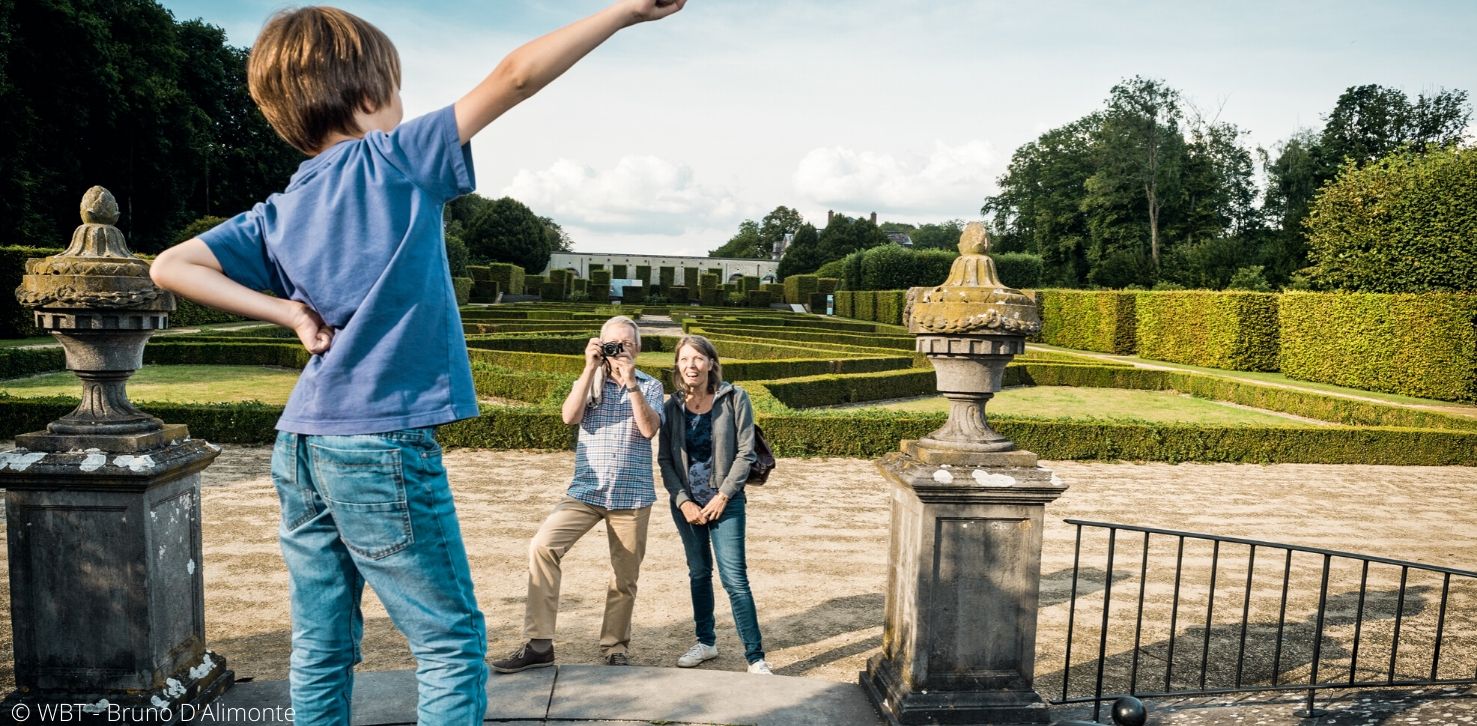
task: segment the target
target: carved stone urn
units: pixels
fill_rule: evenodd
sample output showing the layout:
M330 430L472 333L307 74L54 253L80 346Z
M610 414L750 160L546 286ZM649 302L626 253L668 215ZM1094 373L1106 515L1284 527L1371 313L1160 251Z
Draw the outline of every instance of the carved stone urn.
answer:
M1041 330L1040 317L1033 299L999 281L994 260L988 256L989 240L982 223L969 223L961 235L960 252L946 281L938 287L909 289L906 318L910 332L916 335L917 350L927 355L936 369L938 390L951 402L946 424L919 441L906 444L903 450L925 461L948 459L952 463L964 463L970 455L1014 451L1015 445L988 426L985 409L990 398L1001 389L1005 367L1014 356L1024 352L1025 337ZM938 452L946 452L952 456L940 457Z
M1026 336L1041 328L1034 300L1000 283L982 224L972 223L961 234L960 255L943 285L909 290L907 320L919 351L926 354L937 371L937 388L950 402L947 423L919 440L906 440L877 464L892 485L890 542L882 652L870 660L860 682L883 716L895 724L1039 724L1048 721L1048 707L1033 689L1035 640L1044 505L1060 497L1067 487L1051 472L1037 465L1037 455L1020 449L988 425L985 405L1000 388L1007 363L1024 349Z
M127 398L125 382L142 364L145 344L154 331L166 327L174 296L153 286L148 263L131 254L118 227L119 206L107 190L93 186L82 200L82 221L64 254L29 262L16 296L24 306L34 307L37 325L53 334L63 346L67 365L82 381L81 405L40 431L16 435L16 450L0 452L0 488L4 489L15 688L0 704L0 714L35 714L61 707L78 707L90 722L128 721L129 709L163 709L208 703L224 692L234 679L223 658L205 648L199 474L219 455L219 448L190 437L185 425L167 424L135 408Z
M133 407L126 394L126 381L142 365L143 349L153 332L167 327L168 315L176 307L173 295L152 285L148 263L132 255L118 227L119 209L116 200L106 189L94 186L83 197L81 207L82 224L74 231L69 247L60 255L27 261L26 272L15 296L23 306L34 308L36 325L54 336L65 349L67 367L83 382L82 401L74 411L48 425L46 434L26 434L16 440L18 445L31 450L64 451L73 448L90 448L95 437L129 435L126 441L114 438L106 442L113 447L122 445L133 451L156 448L170 439L184 439L183 427L166 432L164 422Z

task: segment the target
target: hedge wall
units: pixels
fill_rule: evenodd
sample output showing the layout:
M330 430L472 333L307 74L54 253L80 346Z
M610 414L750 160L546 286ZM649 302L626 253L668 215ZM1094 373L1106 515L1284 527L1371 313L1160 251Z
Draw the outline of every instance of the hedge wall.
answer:
M1287 293L1282 296L1279 312L1281 335L1280 367L1283 373L1291 378L1414 396L1454 401L1477 401L1477 293L1378 294L1374 293Z
M663 289L670 288L676 284L676 271L674 267L668 266L660 266L658 269L658 282Z
M626 286L622 288L622 295L621 299L623 303L631 303L638 304L646 301L646 288L641 286Z
M1042 321L1041 342L1070 348L1126 355L1134 353L1136 336L1135 293L1114 291L1043 290L1039 294Z
M906 291L900 290L875 291L875 315L874 320L881 323L896 325L904 324L903 315L906 302Z
M689 288L682 286L673 286L665 289L666 295L670 303L675 304L687 304L690 300L690 293Z
M458 306L467 305L471 300L471 293L474 282L473 278L467 277L454 277L452 280L455 293L456 302Z
M877 293L874 291L857 291L854 296L853 303L853 315L851 316L861 320L876 321L876 307Z
M607 283L595 283L593 282L588 285L587 290L588 297L591 302L602 303L608 302L611 296L611 286Z
M699 286L699 280L700 270L695 267L684 267L682 270L682 285L686 287L690 290L696 290Z
M745 300L747 307L768 308L773 301L771 293L764 290L753 289L745 291Z
M1274 371L1278 369L1278 295L1270 293L1242 292L1185 291L1181 292L1140 292L1135 303L1137 351L1144 358L1231 370Z
M500 290L512 295L523 295L527 289L527 275L522 267L509 263L494 263L487 266L490 272L489 279L497 282Z
M714 287L703 287L699 289L699 301L702 306L717 307L723 305L722 292Z
M841 317L855 317L855 291L850 291L839 290L834 293L834 315Z
M65 359L63 351L59 348L0 348L0 379L18 378L65 369Z
M783 282L784 290L784 302L792 304L803 304L808 300L810 295L819 292L819 278L812 274L798 274L786 277Z
M644 288L652 285L652 270L650 266L646 265L640 265L634 267L634 278L642 280Z
M607 285L610 283L611 275L610 271L602 269L592 269L589 273L589 281L594 284L601 285Z
M817 281L817 292L824 294L834 293L839 287L839 279L832 277L819 277Z
M630 279L628 273L628 266L624 264L613 264L611 268L611 279Z

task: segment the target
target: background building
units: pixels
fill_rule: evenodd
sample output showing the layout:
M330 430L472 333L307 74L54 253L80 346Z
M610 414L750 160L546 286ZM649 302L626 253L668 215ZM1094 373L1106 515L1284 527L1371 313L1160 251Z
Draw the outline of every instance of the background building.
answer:
M700 256L679 256L608 253L570 253L556 252L551 255L549 266L539 274L546 274L553 269L566 269L575 273L578 277L588 279L591 264L603 265L608 271L615 265L626 265L634 278L634 267L647 265L653 269L653 280L659 267L674 267L677 271L677 279L683 279L682 269L691 267L704 271L721 268L723 282L730 282L739 277L751 275L760 277L762 282L776 282L777 260L757 259L719 258Z

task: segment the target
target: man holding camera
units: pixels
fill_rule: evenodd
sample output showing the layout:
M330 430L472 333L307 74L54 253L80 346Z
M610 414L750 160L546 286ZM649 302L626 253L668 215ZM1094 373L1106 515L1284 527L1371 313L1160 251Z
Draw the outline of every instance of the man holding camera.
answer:
M494 672L510 673L554 664L553 641L559 601L562 556L595 524L605 522L613 572L609 581L600 639L601 657L607 665L628 665L628 650L639 569L644 555L650 511L656 496L650 442L661 428L663 405L663 384L635 368L635 359L640 350L640 335L635 321L620 315L605 322L599 338L591 338L585 349L585 368L564 402L561 413L566 424L579 426L574 476L564 498L543 523L530 543L528 584L523 645L507 658L491 663Z

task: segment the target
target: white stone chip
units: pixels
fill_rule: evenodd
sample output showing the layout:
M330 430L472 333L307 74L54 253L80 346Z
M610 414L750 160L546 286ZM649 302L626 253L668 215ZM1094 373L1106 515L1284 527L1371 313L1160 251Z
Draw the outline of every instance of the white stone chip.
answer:
M196 570L196 565L193 559L190 559L187 564L187 568L188 574L193 575Z
M16 471L24 471L33 464L40 461L45 458L46 453L42 452L31 452L24 454L13 452L0 453L0 469L9 468Z
M953 482L954 478L951 472L943 468L940 468L934 472L932 477L934 481L943 484L949 484Z
M96 449L86 449L87 456L84 459L79 468L85 472L89 472L97 470L107 463L107 456Z
M1018 482L1014 477L1007 475L990 473L983 469L975 469L972 473L973 479L979 484L983 486L997 486L1002 487L1013 486Z

